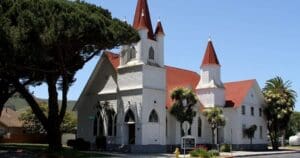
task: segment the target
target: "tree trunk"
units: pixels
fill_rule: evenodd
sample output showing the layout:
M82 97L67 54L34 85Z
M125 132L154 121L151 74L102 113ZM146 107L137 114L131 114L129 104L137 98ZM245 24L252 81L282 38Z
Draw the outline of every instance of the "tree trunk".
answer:
M281 131L284 133L282 135L282 139L281 146L283 146L284 148L285 144L285 135L286 131L285 130Z
M65 116L67 105L67 95L69 87L69 82L68 78L64 75L63 77L62 86L62 103L60 112L59 117L59 123L60 125L63 121L64 116Z
M26 89L24 85L23 85L18 81L14 81L14 86L15 84L16 89L24 98L31 108L33 112L36 116L38 119L42 124L45 130L48 130L48 125L47 118L41 109L40 109L39 105L35 99L30 92Z
M51 75L47 76L48 91L49 97L48 104L49 108L48 117L48 124L50 128L47 130L48 136L49 150L52 151L56 151L61 149L62 148L61 139L60 122L59 115L58 97L56 84L58 79L58 77L54 75Z
M214 134L215 129L214 128L210 128L212 129L212 143L214 146L215 142L215 132Z
M274 141L273 140L274 144L272 146L273 150L278 150L279 148L278 136L278 132L277 127L274 132L274 139L273 137Z

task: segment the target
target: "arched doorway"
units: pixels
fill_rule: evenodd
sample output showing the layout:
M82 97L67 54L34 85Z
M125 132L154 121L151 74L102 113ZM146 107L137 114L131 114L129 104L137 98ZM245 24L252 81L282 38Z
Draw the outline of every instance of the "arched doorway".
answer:
M126 114L125 117L124 123L125 122L127 124L128 128L128 144L135 144L135 119L134 114L131 109L129 109Z

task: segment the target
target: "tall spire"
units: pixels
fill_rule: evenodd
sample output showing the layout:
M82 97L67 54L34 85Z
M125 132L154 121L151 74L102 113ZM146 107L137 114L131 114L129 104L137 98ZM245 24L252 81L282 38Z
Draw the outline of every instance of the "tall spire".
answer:
M205 65L220 65L219 62L219 61L215 52L215 50L210 36L208 42L208 43L204 57L202 63L201 67Z
M154 40L154 36L153 31L151 20L148 4L147 5L147 0L138 0L138 1L136 9L134 18L133 27L138 30L139 29L141 28L140 24L141 24L141 20L144 20L144 22L142 22L142 24L144 23L145 25L148 30L148 38Z
M156 35L160 34L165 35L162 25L160 20L158 20L157 26L155 31L155 35Z

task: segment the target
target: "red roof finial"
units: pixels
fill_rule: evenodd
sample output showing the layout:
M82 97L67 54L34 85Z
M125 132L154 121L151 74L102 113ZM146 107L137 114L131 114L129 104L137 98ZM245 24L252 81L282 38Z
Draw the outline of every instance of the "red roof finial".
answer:
M205 65L220 65L219 62L219 61L215 52L215 50L213 44L211 40L211 37L209 37L208 43L204 57L202 63L201 67Z
M147 0L138 0L138 1L136 9L134 18L133 27L136 29L140 29L140 24L143 23L145 24L145 26L148 30L148 38L154 40L154 37L152 25L151 21L150 14L147 2ZM140 22L143 21L145 22Z
M155 31L155 35L160 35L158 34L165 35L162 25L160 20L158 20L157 26Z

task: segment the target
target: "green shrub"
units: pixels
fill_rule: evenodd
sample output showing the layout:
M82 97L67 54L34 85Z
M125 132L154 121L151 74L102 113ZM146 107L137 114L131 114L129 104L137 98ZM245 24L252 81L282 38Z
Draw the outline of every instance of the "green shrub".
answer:
M209 150L208 153L210 156L211 157L215 157L220 155L218 150Z
M78 138L74 140L72 139L68 140L67 143L68 146L73 147L73 149L80 150L89 150L90 148L90 143L81 138Z
M208 152L208 151L202 148L197 148L199 149L195 149L190 152L190 155L193 157L210 158L211 157Z
M106 142L106 138L107 140L106 136L98 136L96 139L96 145L98 149L102 149L105 150L106 148L106 144L107 146Z
M231 150L231 148L229 144L222 144L220 148L220 151L223 152L230 152Z

